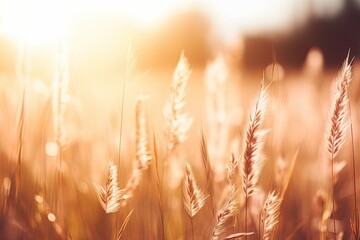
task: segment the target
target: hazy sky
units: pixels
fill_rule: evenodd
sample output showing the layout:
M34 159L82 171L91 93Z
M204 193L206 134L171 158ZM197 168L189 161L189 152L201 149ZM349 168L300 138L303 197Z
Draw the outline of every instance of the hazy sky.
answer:
M216 33L220 34L226 38L230 38L241 33L249 33L269 31L283 31L294 26L301 24L311 15L330 17L335 15L340 12L344 4L345 0L233 0L119 0L63 0L59 1L51 0L0 0L0 33L10 36L27 35L30 41L38 42L45 41L60 35L64 29L64 23L70 23L75 16L85 12L109 12L127 16L143 25L147 27L155 26L169 15L177 11L194 7L203 11L210 16ZM360 0L353 0L359 2Z

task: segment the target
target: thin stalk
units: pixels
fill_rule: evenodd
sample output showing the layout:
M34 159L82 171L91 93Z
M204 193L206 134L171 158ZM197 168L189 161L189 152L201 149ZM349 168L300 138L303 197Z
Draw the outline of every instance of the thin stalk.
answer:
M209 192L211 204L211 209L212 217L215 218L216 214L215 215L216 209L214 198L214 186L212 178L212 171L211 166L209 160L207 144L206 138L204 134L203 128L201 126L201 153L203 165L205 171L206 179L206 187L208 192Z
M160 203L159 201L159 206L161 213L161 217L162 229L163 239L166 239L165 228L165 223L164 218L169 218L168 214L166 217L165 212L163 206L164 202L167 203L168 199L166 198L166 194L163 194L164 188L164 180L166 176L165 173L167 166L165 163L167 162L169 154L169 150L170 149L166 148L166 152L162 162L162 175L160 176L159 172L157 172L158 184L159 195ZM160 161L159 163L158 159L156 160L157 164L156 165L157 171L159 171ZM163 201L163 197L164 195L164 199Z
M63 222L61 222L63 220L62 209L61 205L63 200L63 180L62 171L63 153L63 149L62 145L60 141L57 141L58 146L59 150L58 159L58 167L57 171L58 177L57 181L57 186L59 186L58 195L59 196L54 196L58 199L57 202L57 207L58 215L60 218L60 220L61 224L63 224Z
M247 233L247 220L248 204L248 195L246 191L245 202L245 218L244 225L245 223L244 228L244 232ZM247 239L247 236L245 236L245 240Z
M164 220L163 218L164 216L163 206L162 197L162 192L160 188L160 181L159 168L159 164L157 154L157 147L155 137L154 135L153 140L154 155L155 163L156 180L156 184L158 193L158 203L160 214L161 225L162 233L162 239L165 239Z
M136 61L135 57L133 55L133 50L131 46L131 43L129 43L129 45L126 58L125 75L122 86L122 94L121 99L122 97L121 108L121 114L120 118L121 124L120 122L119 141L119 146L118 161L118 165L120 169L121 157L121 153L122 137L123 121L124 111L125 91L126 85L129 81L130 76L133 69L135 67Z
M159 194L159 206L161 217L163 239L168 239L166 238L165 227L165 222L164 218L169 218L169 216L165 214L166 209L164 209L163 205L168 203L168 198L166 198L166 194L163 194L164 188L164 180L166 176L166 172L168 165L167 165L169 161L168 160L170 153L169 149L170 148L166 147L166 151L164 156L162 157L163 161L160 163L158 159L158 156L156 156L156 161L157 179L157 183ZM162 173L160 177L159 168L162 164ZM171 150L174 151L175 149ZM164 195L164 200L163 198Z
M122 99L121 106L120 125L119 138L118 155L118 165L120 169L121 157L121 153L122 137L123 121L124 109L125 91L125 86L127 79L128 74L126 72L125 78L123 82L122 91Z
M336 227L335 210L335 194L334 177L334 155L332 152L331 156L331 160L332 166L331 165L332 172L331 176L332 192L332 209L333 221L333 225L335 240L337 235Z
M121 111L120 122L121 120L120 126L119 137L118 154L118 164L120 170L121 157L121 153L122 137L123 119L124 106L125 92L125 88L126 76L123 82L122 98L121 107ZM118 231L118 224L119 220L118 213L115 218L115 233L119 232Z
M29 51L26 45L19 45L19 52L17 66L17 76L20 80L23 87L22 89L20 107L20 113L18 125L19 143L18 153L17 160L17 165L15 175L16 182L15 187L16 188L15 192L15 196L18 198L21 192L21 167L23 155L23 151L24 145L23 145L25 117L25 107L26 91L28 79L29 71Z
M121 157L121 153L122 137L123 122L124 108L125 90L125 86L127 75L127 73L123 82L122 97L121 108L121 112L120 121L121 121L120 125L119 138L118 155L118 164L120 170ZM117 234L118 230L118 223L119 221L118 214L116 215L115 226L115 231Z
M21 163L22 157L23 144L24 126L25 108L25 86L22 92L21 105L20 115L19 124L19 142L18 159L18 164L20 167Z
M194 218L190 217L191 221L191 226L192 236L192 240L194 240L194 234L193 223L193 219Z
M355 225L355 229L353 229L356 240L360 238L359 227L358 209L357 206L357 193L356 174L356 166L355 159L354 144L354 140L353 127L351 109L351 104L349 100L349 109L350 125L350 129L352 154L353 175L353 179L354 195L354 207L355 211L354 213Z
M20 110L20 116L18 125L19 129L19 144L17 160L16 177L16 196L18 199L21 193L21 167L23 155L23 146L24 128L25 108L25 92L26 94L25 87L24 86L22 93L21 103Z
M121 104L120 123L119 137L118 154L118 166L120 170L121 158L121 151L122 141L123 121L124 111L125 91L125 87L129 77L130 73L130 69L129 56L132 50L130 45L127 54L127 58L125 70L125 77L123 81L122 88ZM116 233L118 232L118 228L119 218L117 213L115 220L115 229Z

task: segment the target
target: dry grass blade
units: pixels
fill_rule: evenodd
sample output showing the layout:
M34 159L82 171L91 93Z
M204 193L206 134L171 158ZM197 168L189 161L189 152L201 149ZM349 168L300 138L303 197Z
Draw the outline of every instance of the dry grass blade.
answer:
M145 97L139 97L137 101L136 108L136 157L132 174L125 188L124 199L128 199L132 197L135 190L140 183L143 173L149 166L151 162L152 158L149 148L148 136L147 129L147 123L145 115L145 109L143 105L143 101L147 98ZM126 204L125 200L122 204Z
M118 172L117 166L113 163L111 162L109 165L108 169L107 178L107 182L105 188L101 186L95 185L99 200L101 205L107 214L108 213L113 213L118 211L120 207L121 194L121 190L118 186L118 176L117 172Z
M209 158L208 153L207 145L205 137L203 130L202 128L201 131L201 155L204 168L207 180L207 184L211 184L209 182L211 179L211 170Z
M264 87L264 83L262 80L259 94L253 114L250 118L250 122L248 126L247 131L245 143L245 148L243 154L243 190L246 197L247 198L253 194L256 188L256 184L262 167L261 151L263 143L263 137L268 132L260 129L264 119L268 98L267 90Z
M280 198L284 199L285 194L290 182L291 178L293 174L297 158L299 151L300 150L297 150L294 155L291 161L291 163L287 174L286 175L281 191Z
M276 226L279 222L280 208L282 200L273 190L268 196L266 200L264 205L263 216L264 232L263 239L265 240L269 240L271 237L273 231L275 230Z
M137 101L136 108L136 158L139 163L146 169L149 165L152 159L149 147L147 128L147 124L145 110L145 109L143 105L144 100L148 97L139 96Z
M256 233L251 232L253 233L238 233L232 234L225 238L225 240L235 239L242 238L242 237L254 235Z
M183 108L185 104L185 89L187 85L188 80L190 76L191 72L188 61L183 52L182 53L178 63L174 72L173 81L171 90L170 94L170 98L168 102L165 106L164 112L167 123L169 129L168 132L169 136L168 143L168 149L173 150L177 144L183 142L186 138L186 134L190 127L193 121L191 117L186 113L182 113Z
M213 217L215 217L215 207L213 198L214 194L213 183L212 168L211 170L210 162L208 154L208 151L206 139L202 128L201 131L201 155L204 168L206 177L206 188L208 192L210 195L210 200L212 205L212 209L211 207Z
M207 197L205 195L198 187L192 172L190 164L186 164L185 172L184 187L184 200L185 208L190 217L193 218L204 205Z
M237 213L238 207L237 193L233 188L230 193L230 195L229 199L226 203L222 210L218 213L216 226L215 227L213 231L212 238L214 240L221 240L226 238L229 234L230 229L233 229L232 217Z
M124 231L125 231L125 229L131 217L134 210L135 209L132 209L125 219L122 225L117 234L116 240L120 240Z
M348 57L343 64L342 68L337 79L337 87L332 105L331 118L329 126L327 141L327 148L330 158L335 158L342 146L344 142L345 133L348 126L349 126L347 117L348 113L348 87L351 80L351 66L348 62Z

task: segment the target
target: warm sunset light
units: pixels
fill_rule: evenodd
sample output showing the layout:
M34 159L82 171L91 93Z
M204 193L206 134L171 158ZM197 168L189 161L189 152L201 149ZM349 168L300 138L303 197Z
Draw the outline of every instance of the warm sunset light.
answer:
M64 33L67 17L67 13L68 5L66 5L66 1L57 1L35 0L31 1L21 0L6 1L6 0L1 2L0 33L9 36L15 40L25 41L31 45L38 45L61 38Z
M153 27L160 23L172 14L192 8L196 8L210 17L213 25L217 32L225 37L230 37L239 33L256 33L260 31L283 31L305 21L312 14L316 15L331 16L339 12L343 5L343 1L327 0L308 1L286 0L266 1L262 0L246 1L229 0L224 2L216 0L205 1L199 0L135 0L131 1L119 0L88 1L84 0L65 0L61 1L55 0L1 0L0 5L0 32L14 39L25 39L31 45L38 45L61 38L78 17L84 14L113 14L127 18L145 27ZM308 10L313 5L313 12ZM295 9L296 14L292 14Z
M0 0L0 240L301 240L360 240L360 7L359 0Z
M176 10L177 11L187 7L190 1L172 0L173 1L155 0L150 1L144 0L124 1L108 0L98 1L76 0L65 0L61 1L55 0L2 0L0 3L0 33L9 36L14 39L26 39L27 43L31 45L38 45L61 38L65 34L67 29L73 24L77 17L86 14L115 14L121 17L126 17L146 27L153 27L166 17Z

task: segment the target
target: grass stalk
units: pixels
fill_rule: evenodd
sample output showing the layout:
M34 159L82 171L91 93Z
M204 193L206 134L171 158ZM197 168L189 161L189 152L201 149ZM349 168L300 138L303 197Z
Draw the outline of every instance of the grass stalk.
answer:
M353 234L355 239L358 240L360 239L360 234L359 217L359 213L357 205L357 191L356 174L356 170L355 153L354 140L353 123L352 119L351 102L349 101L348 105L349 110L350 126L351 151L352 165L353 181L354 201L354 224L351 223L351 226Z
M194 218L190 217L191 223L191 228L192 236L192 240L194 240L194 230L193 223L193 219Z

